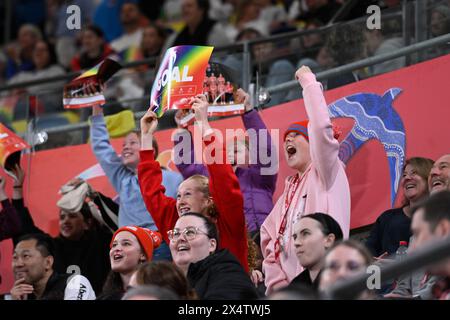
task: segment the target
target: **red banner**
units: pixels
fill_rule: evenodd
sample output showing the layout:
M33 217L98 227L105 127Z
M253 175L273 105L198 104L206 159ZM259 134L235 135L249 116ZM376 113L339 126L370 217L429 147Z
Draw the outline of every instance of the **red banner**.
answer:
M30 147L26 141L25 141L10 130L7 127L0 123L0 165L4 168L10 170L13 165L12 161L9 161L9 157L14 154Z
M329 91L325 93L326 100L329 104L343 97L363 92L382 95L391 88L400 88L402 92L393 103L393 107L402 119L406 136L406 157L422 156L434 159L450 151L450 135L448 130L450 117L448 79L450 72L450 54L443 57ZM58 235L58 211L56 207L59 187L71 179L97 163L89 145L80 145L39 152L32 156L30 168L26 163L26 159L22 159L22 165L27 171L28 176L25 190L26 200L37 226L53 235ZM385 150L379 141L371 140L364 144L348 162L346 170L350 184L352 205L351 227L356 228L373 223L380 214L390 207L390 179L388 162ZM262 117L269 129L280 129L280 147L283 132L291 122L305 119L306 115L302 99L261 111ZM8 291L12 284L10 265L12 248L10 241L3 241L1 245L1 264L0 273L3 278L0 292ZM169 163L172 144L170 137L173 130L165 130L156 133L161 153L159 160L173 169L173 165ZM294 172L287 167L283 154L280 152L280 166L274 202L281 194L285 178ZM115 193L105 177L97 177L88 181L95 189L100 190L113 197ZM240 116L213 122L213 127L220 129L243 127ZM336 121L345 135L353 127L353 119L337 119ZM112 142L118 152L121 146L121 139ZM397 195L397 204L402 196Z

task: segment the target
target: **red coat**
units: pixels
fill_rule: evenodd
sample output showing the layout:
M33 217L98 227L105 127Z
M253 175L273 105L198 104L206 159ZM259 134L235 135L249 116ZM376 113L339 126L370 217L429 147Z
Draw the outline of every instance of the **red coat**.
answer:
M219 233L219 244L220 248L227 248L239 261L244 268L248 273L248 259L247 234L243 206L243 197L239 187L239 182L231 166L223 161L224 164L211 164L207 165L209 176L209 186L212 197L219 214L217 218L217 226ZM176 207L176 199L164 195L165 189L162 183L162 172L159 164L154 158L154 152L151 150L140 151L140 162L138 166L138 178L143 198L149 212L151 212L153 219L165 241L170 243L166 232L173 229L179 217ZM223 151L224 160L227 154ZM206 142L207 145L213 142Z

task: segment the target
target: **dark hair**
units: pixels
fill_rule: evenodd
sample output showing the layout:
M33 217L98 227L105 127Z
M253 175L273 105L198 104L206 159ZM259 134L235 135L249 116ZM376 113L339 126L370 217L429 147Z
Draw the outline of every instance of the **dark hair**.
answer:
M81 213L85 222L89 223L91 219L93 219L92 213L90 209L89 204L87 202L83 202L82 206L79 212Z
M158 37L164 40L166 39L167 35L167 30L162 27L150 21L148 25L144 27L144 29L148 28L152 28L156 30Z
M444 190L431 195L429 198L422 202L412 209L412 215L414 215L419 209L423 209L424 211L423 219L430 224L430 230L434 231L438 224L443 220L450 220L450 191Z
M129 290L123 295L122 300L128 300L135 296L145 296L149 298L155 298L159 300L178 300L181 298L173 291L168 288L164 287L160 287L155 285L142 285L135 288Z
M309 218L317 221L320 225L321 230L325 236L329 235L330 234L334 234L335 236L335 241L342 240L343 238L343 233L341 228L336 220L328 214L317 212L318 213L308 214L303 216L299 219Z
M83 31L88 31L88 30L92 32L98 37L100 38L104 38L104 34L103 30L99 27L95 25L91 24L87 25L83 28Z
M46 66L47 67L58 63L57 57L54 46L49 42L45 40L41 39L36 43L41 42L45 44L47 48L49 57L49 60Z
M330 54L335 61L340 65L349 63L354 61L362 57L363 53L363 49L364 37L360 27L356 25L345 24L341 26L333 29L332 29L328 35L326 42L326 46Z
M214 222L211 221L211 219L202 214L194 212L189 212L185 214L184 214L180 217L190 216L194 216L199 218L202 219L206 228L207 236L211 239L215 239L217 244L216 248L216 252L218 251L219 245L219 237L217 228Z
M197 3L198 7L204 11L204 15L207 16L209 12L210 6L209 0L197 0Z
M311 25L313 25L319 28L324 26L325 25L322 21L317 18L311 18L306 21L306 25L305 29L306 28Z
M256 35L256 38L264 37L263 36L261 33L261 32L254 28L250 27L246 27L239 32L235 38L235 41L239 42L240 41L241 41L243 37L249 33L252 33Z
M105 297L118 295L124 293L123 282L119 272L115 272L111 270L108 274L108 275L104 283L101 296Z
M136 280L139 285L155 285L159 287L169 289L177 294L182 299L196 299L197 297L195 292L190 286L186 277L180 269L173 263L166 261L159 261L157 262L147 262L139 266L136 272Z
M366 246L365 246L360 242L356 241L352 239L346 239L348 240L339 241L334 244L328 251L325 256L326 257L333 251L338 247L343 246L351 248L357 251L364 258L366 265L367 266L368 266L373 262L373 258L371 253L369 251Z
M404 172L407 165L409 165L413 166L416 170L418 175L426 181L428 180L428 177L434 163L434 161L428 158L418 157L413 157L406 160L404 165L402 169L402 172ZM405 196L402 202L402 207L406 206L410 204L410 202ZM428 183L426 183L427 189L428 192Z
M53 256L54 258L55 252L55 248L53 238L48 235L49 234L41 233L32 233L30 234L26 234L22 236L18 239L16 244L14 248L21 242L24 241L32 240L36 240L36 249L40 252L43 257Z

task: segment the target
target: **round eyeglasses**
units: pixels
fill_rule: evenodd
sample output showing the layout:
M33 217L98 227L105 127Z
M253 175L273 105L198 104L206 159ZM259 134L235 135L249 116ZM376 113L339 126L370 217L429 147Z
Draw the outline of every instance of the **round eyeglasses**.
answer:
M174 229L167 232L169 240L172 241L177 241L180 236L183 235L185 239L190 240L192 240L196 238L197 234L203 234L207 236L209 239L209 234L203 231L198 227L187 227L182 230L175 228Z

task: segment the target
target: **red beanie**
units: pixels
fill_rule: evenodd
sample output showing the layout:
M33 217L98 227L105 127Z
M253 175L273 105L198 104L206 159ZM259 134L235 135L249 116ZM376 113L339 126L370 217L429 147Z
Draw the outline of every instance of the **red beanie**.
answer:
M309 121L308 120L304 120L306 121L295 122L291 124L285 132L284 135L284 139L282 140L285 140L287 135L292 132L296 132L296 133L300 134L305 137L305 138L309 143L309 140L308 129L307 129Z
M285 140L287 135L291 132L296 132L304 136L309 143L308 126L309 120L304 120L306 121L295 122L290 125L284 134L284 139L282 140ZM342 133L339 127L333 123L332 122L333 135L335 139L338 139L339 137Z
M136 226L125 226L120 228L114 233L110 245L110 249L112 246L112 244L117 234L123 231L127 231L135 235L139 242L145 254L148 261L152 259L153 254L153 250L159 247L162 241L162 237L160 233L156 231L153 231L149 229Z

